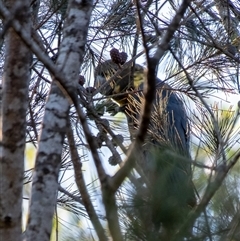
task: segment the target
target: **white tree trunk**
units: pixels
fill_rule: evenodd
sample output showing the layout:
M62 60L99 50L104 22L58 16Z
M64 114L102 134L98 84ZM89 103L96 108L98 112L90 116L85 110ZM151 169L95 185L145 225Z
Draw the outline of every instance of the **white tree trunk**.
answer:
M56 203L57 192L58 188L58 175L61 163L61 157L63 142L66 132L68 115L70 104L69 100L58 86L54 77L51 89L46 106L42 129L37 156L34 176L33 181L30 209L30 214L26 232L26 240L45 241L49 240L52 228L52 220ZM83 58L84 48L86 41L88 27L92 9L92 1L73 1L69 3L66 20L65 20L63 40L59 51L56 65L61 69L65 80L63 84L67 89L68 93L74 93L78 83L79 68Z
M12 28L9 28L5 38L6 52L6 57L4 69L2 105L2 145L0 165L0 240L11 241L20 240L22 232L21 211L22 213L22 192L23 182L24 160L25 141L26 119L26 113L28 105L28 88L30 77L30 71L31 53ZM5 2L14 16L15 13L15 18L21 23L26 33L30 35L31 25L28 0L9 0Z

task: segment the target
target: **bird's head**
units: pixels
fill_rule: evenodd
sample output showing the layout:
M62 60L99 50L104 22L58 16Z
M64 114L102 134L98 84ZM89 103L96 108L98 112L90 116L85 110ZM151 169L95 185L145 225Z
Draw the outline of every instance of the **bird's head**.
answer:
M112 60L108 60L102 63L101 63L96 67L95 72L95 80L94 87L99 89L101 94L107 96L111 96L120 106L124 105L124 101L127 97L127 92L136 88L144 82L144 69L140 64L135 64L133 69L131 65L127 68L123 68L112 62Z

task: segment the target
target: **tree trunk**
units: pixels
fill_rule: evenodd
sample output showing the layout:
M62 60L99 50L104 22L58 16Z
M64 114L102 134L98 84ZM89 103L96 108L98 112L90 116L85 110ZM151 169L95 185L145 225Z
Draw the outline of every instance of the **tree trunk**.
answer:
M21 215L22 209L22 192L23 182L24 160L25 141L26 119L26 113L28 105L28 88L30 77L30 71L31 53L12 28L9 28L5 38L6 52L6 56L4 72L2 104L2 156L0 162L0 234L1 240L10 241L20 240L22 229ZM22 24L24 31L30 35L31 24L30 18L28 0L18 0L20 1L10 0L5 3L12 9L16 19Z

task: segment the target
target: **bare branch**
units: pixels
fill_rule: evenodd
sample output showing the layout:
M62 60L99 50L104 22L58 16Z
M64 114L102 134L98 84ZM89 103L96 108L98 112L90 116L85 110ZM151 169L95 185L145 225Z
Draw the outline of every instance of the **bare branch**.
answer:
M85 207L89 217L97 233L98 237L100 241L106 241L108 240L106 236L105 232L102 226L96 213L89 195L86 186L82 172L82 164L78 154L73 134L73 132L71 128L70 122L68 122L68 127L67 134L69 145L71 156L72 162L74 167L75 179L79 192L81 193L82 201Z

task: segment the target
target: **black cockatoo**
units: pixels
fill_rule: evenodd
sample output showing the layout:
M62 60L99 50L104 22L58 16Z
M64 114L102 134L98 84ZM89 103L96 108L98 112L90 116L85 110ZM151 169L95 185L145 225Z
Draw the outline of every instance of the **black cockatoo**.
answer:
M142 192L146 197L141 194L139 195L140 203L147 203L148 207L142 207L142 219L149 225L149 219L147 216L151 216L150 220L153 224L154 229L159 231L163 230L169 238L181 225L191 209L196 203L194 188L192 181L192 173L189 150L189 127L188 120L184 106L181 100L171 87L156 77L156 94L154 103L152 109L151 121L148 129L148 134L142 149L144 159L138 163L141 167L148 181L147 191ZM120 110L126 114L128 122L130 134L134 139L134 133L138 128L142 104L144 99L142 92L145 75L143 66L137 64L121 71L119 65L113 63L111 59L99 64L95 71L95 87L100 89L100 93L106 96L110 96L120 106Z

